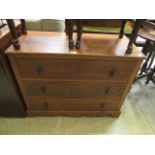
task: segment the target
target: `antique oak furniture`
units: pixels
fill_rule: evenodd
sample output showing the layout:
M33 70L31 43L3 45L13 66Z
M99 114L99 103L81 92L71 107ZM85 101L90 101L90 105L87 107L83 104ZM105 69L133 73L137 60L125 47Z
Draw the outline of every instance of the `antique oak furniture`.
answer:
M155 25L152 21L146 20L142 20L141 23L141 25L139 25L138 31L134 34L137 35L147 40L146 41L146 42L144 47L142 51L146 56L145 62L142 65L140 72L136 78L136 80L138 80L145 77L147 78L146 83L147 84L148 84L150 80L151 81L155 84L155 76L154 78L155 70L155 64L152 69L152 67L151 67L154 60L155 54Z
M130 35L130 40L127 47L126 53L130 54L131 52L132 54L133 45L136 41L137 37L137 32L138 34L139 29L141 26L144 20L142 19L137 19L134 24L134 25L131 36Z
M126 54L126 48L128 44L128 40L124 35L122 39L118 39L118 35L98 34L93 34L87 33L83 34L82 44L80 49L68 49L68 38L65 33L51 32L28 32L28 35L24 35L19 38L20 48L16 49L12 45L7 49L6 54L9 59L14 73L26 105L26 111L29 116L40 115L56 115L79 116L83 115L94 116L110 115L111 116L119 116L121 107L134 79L144 57L143 54L134 47L131 54Z
M7 24L4 23L4 25L0 30L1 34L0 32L0 116L15 117L19 116L21 117L26 116L25 108L26 108L22 97L16 82L16 80L11 69L9 62L4 52L11 44L11 34ZM20 35L22 30L21 25L19 21L16 21L15 23L15 27L17 31L18 35Z
M73 49L74 45L73 36L73 26L76 25L77 29L77 35L76 44L76 48L79 49L81 45L81 36L83 32L86 32L82 30L83 26L97 26L102 27L108 25L118 26L122 27L120 29L119 38L122 38L124 33L124 29L126 22L126 20L111 20L95 19L67 19L65 20L66 30L66 34L68 35L69 39L69 48L72 49ZM94 34L94 31L93 32Z

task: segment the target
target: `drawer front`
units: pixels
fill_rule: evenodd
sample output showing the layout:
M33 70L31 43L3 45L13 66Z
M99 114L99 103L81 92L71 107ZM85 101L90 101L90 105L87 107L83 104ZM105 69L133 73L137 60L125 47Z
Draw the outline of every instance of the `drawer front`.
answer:
M94 98L113 97L121 97L125 88L126 84L122 82L123 83L109 83L89 81L85 82L86 81L52 81L48 82L36 81L25 81L24 84L25 90L27 95L30 96L44 96L68 98Z
M110 80L119 81L127 81L132 73L133 67L135 65L135 61L130 62L128 61L116 61L92 60L69 60L71 59L66 60L62 60L56 59L58 60L52 59L34 59L16 58L19 69L21 77L23 78L36 78L41 79L39 78L47 79L45 78L62 79L70 79L93 80L99 80L112 81Z
M81 99L83 100L76 98L78 99L65 99L67 98L60 99L44 97L39 98L39 99L36 97L31 97L27 105L27 109L30 110L45 110L66 111L103 111L107 110L111 111L115 110L114 111L120 110L120 105L119 100L115 100L99 99L101 100L93 99Z

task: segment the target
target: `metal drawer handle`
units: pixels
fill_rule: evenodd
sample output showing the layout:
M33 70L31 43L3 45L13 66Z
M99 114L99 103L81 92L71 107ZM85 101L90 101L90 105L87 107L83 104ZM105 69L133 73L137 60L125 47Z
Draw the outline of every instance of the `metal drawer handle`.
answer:
M48 108L48 102L44 101L43 104L43 108L46 108L44 109Z
M41 65L37 65L36 68L37 73L40 75L41 75L43 71L43 67Z
M44 95L46 92L46 87L45 86L41 86L41 91Z
M101 110L103 110L105 106L105 102L103 102L100 104Z
M108 86L105 90L105 95L108 95L110 91L110 88Z
M115 67L113 67L110 72L110 77L114 77L115 73L116 75L117 69L116 71Z

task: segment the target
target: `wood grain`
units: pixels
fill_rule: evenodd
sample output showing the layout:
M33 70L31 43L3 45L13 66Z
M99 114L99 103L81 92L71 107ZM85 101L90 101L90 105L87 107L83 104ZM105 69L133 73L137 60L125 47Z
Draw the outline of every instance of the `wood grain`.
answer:
M33 110L27 110L28 117L29 116L69 116L73 117L74 115L74 117L87 116L91 117L96 116L106 116L119 117L120 113L120 111L52 111L54 110L49 111L45 111L41 110L43 111L39 110L41 111L37 110L39 111Z
M47 96L56 97L75 98L94 98L113 97L120 97L123 93L126 85L127 84L123 82L121 83L114 82L116 83L105 82L83 81L39 81L33 80L35 81L23 81L23 83L26 93L26 95L31 96Z
M73 99L69 98L56 98L40 96L41 97L29 97L28 100L29 101L27 105L28 110L53 110L57 111L61 110L72 111L105 111L110 110L108 111L116 110L120 110L120 100L118 99L81 99L77 98Z
M94 59L86 60L80 60L72 59L66 60L62 59L58 59L40 58L16 58L16 61L19 67L20 74L23 79L63 79L86 80L95 80L116 81L128 81L130 75L132 71L133 66L137 65L135 60L130 61L116 60L110 59L112 60L98 60L98 61ZM129 64L132 63L132 65Z
M120 113L121 106L129 90L140 65L144 57L144 55L134 47L133 53L129 55L125 54L128 42L127 38L118 39L117 35L84 34L82 44L82 48L78 50L77 49L69 50L67 43L67 38L64 33L36 32L29 32L28 36L20 37L21 49L17 52L10 46L6 52L8 56L17 79L21 91L25 100L27 108L27 113L29 116L40 115L55 115L80 116L88 115L89 116L99 116L110 115L118 117Z
M28 36L22 36L20 39L21 49L17 51L11 46L7 49L6 54L22 55L26 55L30 58L33 54L40 56L41 54L42 58L47 57L53 57L55 56L64 58L66 57L83 58L88 57L86 58L98 57L99 59L103 56L118 58L121 57L125 59L141 58L143 60L144 56L138 49L134 47L133 50L132 54L125 54L126 50L129 40L125 36L121 39L118 38L118 35L96 34L83 34L81 49L76 49L70 50L68 47L68 39L65 33L53 32L28 32ZM120 57L115 57L118 56Z

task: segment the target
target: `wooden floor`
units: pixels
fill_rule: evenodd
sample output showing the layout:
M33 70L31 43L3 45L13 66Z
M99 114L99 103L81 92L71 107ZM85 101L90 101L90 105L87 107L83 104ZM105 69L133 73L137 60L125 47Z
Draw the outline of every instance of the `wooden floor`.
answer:
M151 83L146 86L142 80L134 84L131 90L126 99L122 108L122 112L119 118L105 117L40 117L18 118L0 118L0 134L90 134L94 135L115 134L155 134L155 95L154 97L155 91L155 86Z

